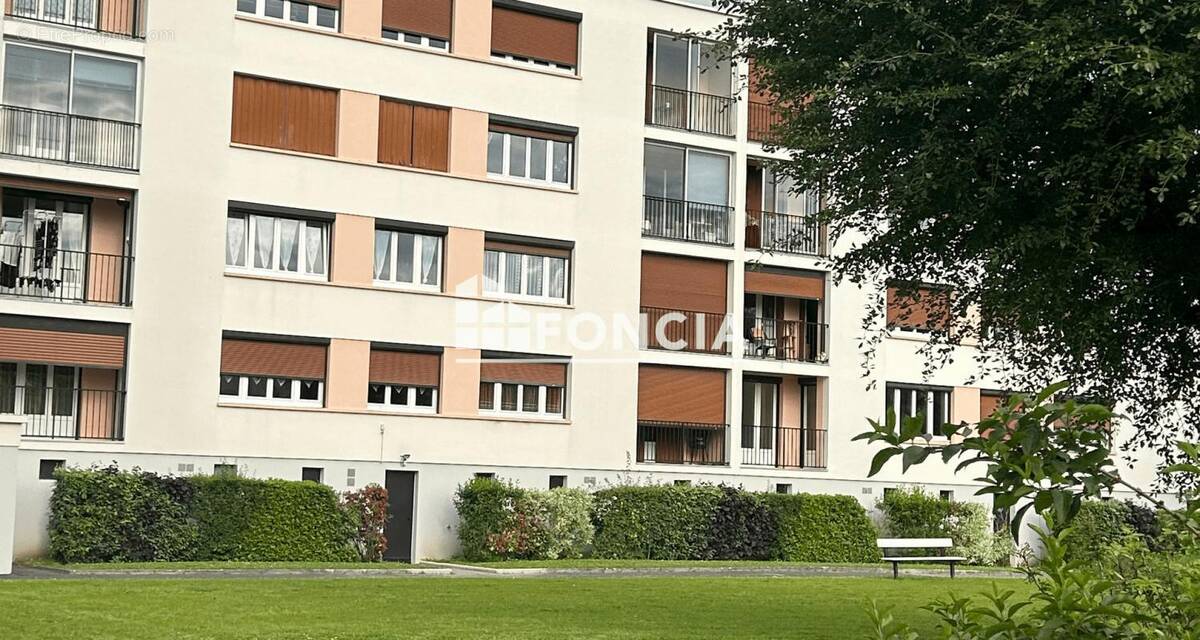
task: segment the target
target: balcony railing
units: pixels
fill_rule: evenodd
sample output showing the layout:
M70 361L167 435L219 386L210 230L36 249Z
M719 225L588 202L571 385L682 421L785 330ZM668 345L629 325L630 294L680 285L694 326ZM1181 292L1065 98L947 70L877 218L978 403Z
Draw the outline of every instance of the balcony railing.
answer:
M28 297L52 301L109 304L127 306L131 303L130 279L133 260L132 256L126 256L29 246L0 244L0 296Z
M828 255L825 227L812 216L807 216L748 210L746 228L746 249L758 249L762 251L823 256Z
M729 351L728 346L728 315L642 306L644 348L662 350L704 353L727 355Z
M725 246L731 246L730 221L732 217L732 208L728 206L672 199L653 196L644 196L643 236Z
M15 415L25 418L24 437L88 440L123 440L123 427L125 392L121 391L52 386L2 386L0 390L0 414Z
M771 140L772 131L782 122L782 113L772 104L757 102L750 102L748 106L748 140L760 142L766 142Z
M820 323L759 317L746 317L746 331L745 357L801 362L827 362L826 339L828 325Z
M139 39L145 37L141 25L141 0L10 0L6 3L6 15L58 25Z
M637 462L643 463L706 465L726 465L728 461L726 453L726 439L729 425L715 424L648 421L639 421L637 441Z
M735 136L735 101L734 97L709 94L661 86L652 85L648 117L648 122L653 125L729 137Z
M827 469L827 430L814 428L743 425L741 431L742 463L746 465L767 466L785 469Z
M107 168L130 170L138 170L140 125L136 123L2 105L0 109L0 154Z

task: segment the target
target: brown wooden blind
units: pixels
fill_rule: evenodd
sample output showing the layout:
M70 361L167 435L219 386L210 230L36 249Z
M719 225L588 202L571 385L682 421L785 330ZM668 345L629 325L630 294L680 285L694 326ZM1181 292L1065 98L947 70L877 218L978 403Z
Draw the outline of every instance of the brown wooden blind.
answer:
M300 344L238 339L224 339L222 343L221 364L221 373L230 374L275 376L308 379L325 379L327 346L323 345Z
M638 420L648 421L677 422L712 424L726 424L726 372L722 370L654 365L640 365L638 383Z
M526 127L522 127L493 122L489 126L489 130L493 132L504 133L548 140L570 143L574 143L575 137L564 133Z
M321 6L334 9L341 9L342 0L303 0L310 4Z
M801 272L788 273L772 271L748 270L745 273L745 289L747 293L753 293L822 300L824 297L824 278L821 274Z
M578 23L570 20L520 11L506 7L494 6L492 18L492 52L530 58L572 66L577 66L578 50Z
M448 170L450 109L413 104L392 100L380 100L378 158L381 163L420 168L443 172Z
M558 363L503 361L490 362L485 360L481 363L480 374L481 381L490 382L505 382L559 386L566 386L566 363Z
M750 60L748 77L749 79L749 102L756 104L770 104L774 103L774 96L761 85L762 74L756 66L754 60Z
M557 257L569 259L571 255L571 250L563 248L545 247L525 245L515 243L487 240L485 243L485 250L491 250L532 255Z
M0 327L0 360L17 361L114 369L121 369L124 365L126 340L124 336L81 333L35 329Z
M370 356L370 382L435 387L439 386L440 374L440 355L433 353L418 353L372 349Z
M233 99L232 140L237 143L276 148L331 156L336 154L337 130L337 91L248 76L235 75Z
M642 255L641 288L641 306L687 311L723 314L727 312L727 263L720 261L646 253Z
M887 326L922 331L946 329L950 323L949 292L928 287L918 287L916 297L901 294L898 288L890 286L887 290Z
M384 28L412 34L429 36L449 41L451 35L452 15L452 0L383 0L382 24Z

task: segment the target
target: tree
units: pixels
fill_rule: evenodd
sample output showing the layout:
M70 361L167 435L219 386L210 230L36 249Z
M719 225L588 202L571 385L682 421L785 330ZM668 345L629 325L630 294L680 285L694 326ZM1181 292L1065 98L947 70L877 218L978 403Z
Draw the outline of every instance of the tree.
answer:
M718 0L722 8L738 16L717 31L737 57L754 62L756 88L775 94L780 120L771 142L791 155L776 171L833 196L823 215L833 237L848 240L853 246L830 260L837 277L882 289L882 282L897 282L903 293L920 294L916 283L935 283L950 290L951 327L936 329L926 353L931 369L946 361L963 340L979 341L983 369L999 376L1022 372L1011 388L1026 390L1065 378L1076 382L1074 393L1117 400L1138 427L1124 447L1151 447L1167 456L1177 438L1200 439L1200 230L1200 160L1200 3L1174 0ZM882 326L883 304L871 304L866 328ZM882 332L872 330L868 354Z

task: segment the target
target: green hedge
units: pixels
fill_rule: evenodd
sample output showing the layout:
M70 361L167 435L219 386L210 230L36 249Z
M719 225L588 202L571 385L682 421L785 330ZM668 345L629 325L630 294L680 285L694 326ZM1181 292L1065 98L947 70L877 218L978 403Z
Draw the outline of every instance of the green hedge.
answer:
M876 544L876 532L861 504L852 496L807 494L765 494L765 501L776 519L778 534L773 555L780 560L810 562L842 562L865 563L881 561L882 556Z
M882 529L891 538L950 538L954 544L951 554L967 558L969 564L1007 565L1016 547L1009 531L993 532L991 513L980 503L950 501L925 492L920 486L887 491L876 505L883 515ZM898 554L923 555L927 550L912 549L891 551Z
M545 491L523 489L505 481L491 478L474 478L457 488L454 501L459 517L458 534L464 557L472 561L489 561L507 559L555 559L580 557L592 543L593 531L590 519L592 496L582 490L562 488Z
M621 558L671 560L706 559L713 518L722 496L722 489L711 485L689 486L660 485L656 486L626 486L602 490L596 493L594 521L596 525L594 556L602 558Z
M181 478L134 471L124 472L114 467L58 470L52 498L49 530L52 556L62 562L181 561L230 560L255 561L349 561L359 558L352 543L355 533L331 488L315 483L241 478L234 476L196 476Z
M1109 555L1113 546L1137 532L1128 523L1130 514L1128 504L1114 500L1086 500L1081 503L1079 511L1069 526L1063 540L1068 560L1081 560L1087 562L1097 562L1105 560Z

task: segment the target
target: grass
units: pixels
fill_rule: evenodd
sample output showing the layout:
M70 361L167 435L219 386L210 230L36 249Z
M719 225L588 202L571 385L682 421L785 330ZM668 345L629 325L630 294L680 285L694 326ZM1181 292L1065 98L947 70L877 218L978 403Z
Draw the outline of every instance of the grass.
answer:
M9 640L32 638L139 640L176 638L190 640L428 638L731 638L835 639L866 637L870 630L863 606L869 598L895 609L898 616L923 631L933 631L934 618L919 607L952 591L963 596L989 591L993 581L983 579L905 578L900 580L845 577L785 578L616 577L610 578L521 578L238 579L0 580L0 611L4 611L3 637ZM1006 581L1005 589L1027 590L1024 582Z
M149 571L160 570L175 571L198 570L249 570L364 569L401 569L418 568L423 566L397 562L366 563L358 562L245 562L223 561L169 562L75 563L60 563L47 559L30 559L19 562L28 566L76 571L96 570L101 571Z
M488 562L472 562L459 558L443 561L446 562L491 568L603 569L704 568L762 569L783 568L830 567L891 569L891 563L810 563L779 561L727 561L723 560L703 561L672 560L610 559L597 559L593 558L558 560L512 560ZM947 564L931 563L903 563L901 569L940 569L948 572ZM977 569L991 571L1012 571L1006 567L976 567L959 564L959 569Z

